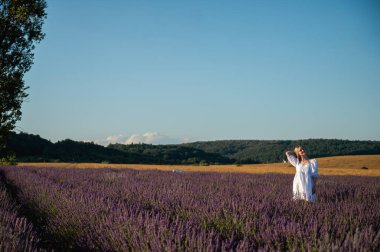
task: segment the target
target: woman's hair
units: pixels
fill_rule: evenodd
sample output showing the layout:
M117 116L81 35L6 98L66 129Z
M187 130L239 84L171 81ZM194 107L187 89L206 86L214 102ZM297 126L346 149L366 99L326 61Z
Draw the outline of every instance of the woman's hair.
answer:
M297 145L296 147L295 145L294 152L295 155L299 161L302 161L301 156L299 154L299 150L297 149L302 148L300 145Z

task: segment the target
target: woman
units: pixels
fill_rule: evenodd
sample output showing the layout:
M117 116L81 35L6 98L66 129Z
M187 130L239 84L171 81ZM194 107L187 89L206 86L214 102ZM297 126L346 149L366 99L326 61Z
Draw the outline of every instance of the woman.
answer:
M312 159L310 160L307 156L305 150L301 146L297 146L293 151L287 151L286 155L289 161L296 169L296 173L293 182L293 199L300 199L305 200L311 202L315 202L317 198L316 193L315 187L316 183L316 178L319 176L318 171L318 164L316 159Z

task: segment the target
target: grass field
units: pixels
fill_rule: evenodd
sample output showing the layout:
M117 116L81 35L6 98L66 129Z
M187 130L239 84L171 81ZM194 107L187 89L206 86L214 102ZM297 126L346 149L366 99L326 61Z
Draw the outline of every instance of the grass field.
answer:
M288 163L256 164L232 165L216 165L202 166L180 165L152 165L130 164L114 164L92 163L18 163L19 166L57 167L68 168L125 168L145 170L166 170L170 171L174 170L189 171L218 172L232 172L255 173L271 173L292 174L295 172L293 167ZM321 175L348 175L371 176L380 176L380 155L356 155L354 156L343 156L320 158L317 159L319 164L319 171Z

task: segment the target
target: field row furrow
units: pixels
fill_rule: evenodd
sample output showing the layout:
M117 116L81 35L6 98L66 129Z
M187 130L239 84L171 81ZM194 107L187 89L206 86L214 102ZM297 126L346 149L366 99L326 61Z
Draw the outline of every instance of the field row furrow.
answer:
M40 239L32 223L26 218L22 215L21 210L21 206L14 202L10 194L9 189L4 179L0 173L0 251L44 251L39 243Z

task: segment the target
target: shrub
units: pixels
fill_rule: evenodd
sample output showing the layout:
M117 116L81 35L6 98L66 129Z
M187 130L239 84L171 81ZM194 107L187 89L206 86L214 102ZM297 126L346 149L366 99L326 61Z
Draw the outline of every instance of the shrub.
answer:
M11 155L4 157L0 159L0 165L17 165L16 159L16 155L14 154L12 155Z

